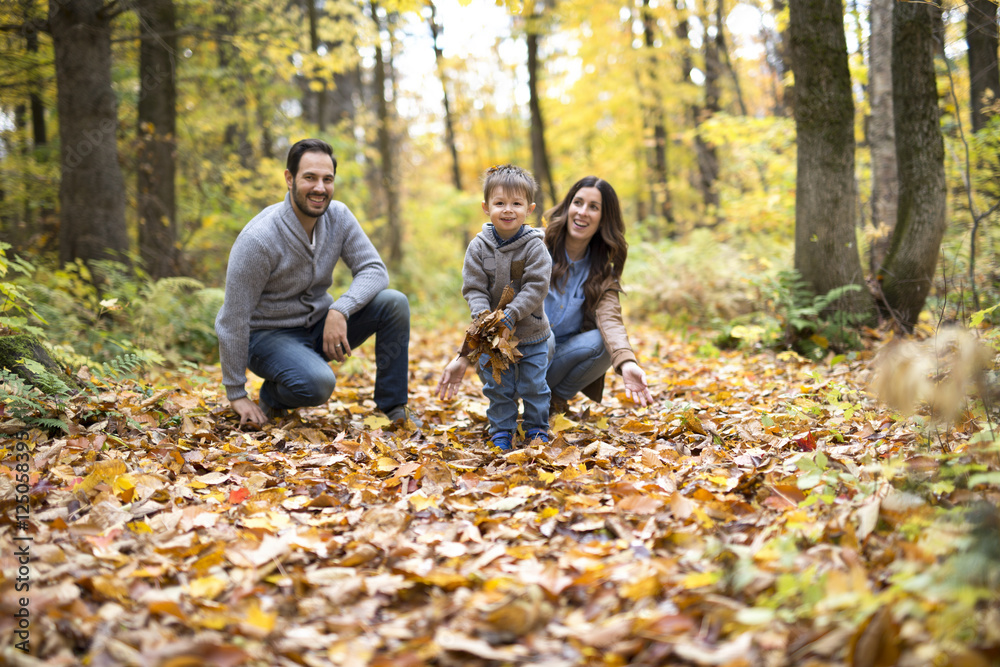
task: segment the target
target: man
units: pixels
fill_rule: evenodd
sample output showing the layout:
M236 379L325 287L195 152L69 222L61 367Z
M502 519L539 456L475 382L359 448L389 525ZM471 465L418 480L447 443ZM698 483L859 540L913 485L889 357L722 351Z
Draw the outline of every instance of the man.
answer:
M405 294L388 289L388 272L378 253L347 206L332 199L337 163L330 145L318 139L305 139L294 144L288 154L285 175L288 191L283 202L267 207L247 224L236 239L229 258L224 301L215 322L226 394L241 423L261 423L286 415L289 409L326 403L333 391L336 379L328 361L343 362L356 347L375 334L376 377L374 391L375 405L393 421L411 419L407 411L408 379L409 306ZM341 258L353 274L352 284L336 300L329 294L334 266ZM250 399L245 388L247 367L264 379L257 404Z

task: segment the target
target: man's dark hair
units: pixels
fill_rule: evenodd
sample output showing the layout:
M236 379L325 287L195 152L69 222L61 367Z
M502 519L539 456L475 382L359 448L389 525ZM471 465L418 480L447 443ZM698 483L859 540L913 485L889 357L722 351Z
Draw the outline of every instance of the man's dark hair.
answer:
M327 143L319 139L311 138L301 140L297 142L290 148L287 159L286 168L291 174L294 180L297 173L302 155L308 152L319 152L327 154L332 160L334 171L336 174L337 164L337 160L333 154L333 148Z

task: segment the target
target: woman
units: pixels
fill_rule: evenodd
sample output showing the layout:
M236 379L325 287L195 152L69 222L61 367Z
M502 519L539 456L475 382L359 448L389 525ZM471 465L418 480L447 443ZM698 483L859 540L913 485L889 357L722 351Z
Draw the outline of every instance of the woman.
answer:
M581 391L594 401L600 401L603 394L605 373L611 367L622 376L627 397L644 406L652 402L644 371L638 366L623 323L619 298L620 280L627 255L623 218L618 197L611 185L595 176L587 176L574 184L560 204L546 212L547 225L544 240L553 261L550 285L544 307L555 337L555 351L547 372L547 382L552 393L550 414L565 412L569 400Z

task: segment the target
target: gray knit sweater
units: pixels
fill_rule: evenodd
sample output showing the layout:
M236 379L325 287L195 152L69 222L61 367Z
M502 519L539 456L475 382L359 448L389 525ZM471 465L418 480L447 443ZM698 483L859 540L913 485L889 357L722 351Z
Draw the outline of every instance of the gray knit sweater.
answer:
M529 227L524 234L512 242L498 246L489 222L468 246L463 267L463 292L473 316L484 310L497 308L504 288L510 283L515 291L515 298L504 310L516 323L514 334L522 344L531 344L545 340L550 332L549 322L544 311L544 300L548 290L551 271L551 258L544 244L542 231Z
M228 262L224 302L216 318L215 327L218 337L224 385L230 402L247 395L245 387L250 330L309 327L318 322L327 310L336 309L349 318L389 284L388 272L377 251L350 210L342 202L332 201L327 211L315 222L313 247L292 208L290 194L282 202L265 208L243 228L233 245ZM351 271L353 280L347 291L335 300L327 291L331 287L333 269L341 258Z

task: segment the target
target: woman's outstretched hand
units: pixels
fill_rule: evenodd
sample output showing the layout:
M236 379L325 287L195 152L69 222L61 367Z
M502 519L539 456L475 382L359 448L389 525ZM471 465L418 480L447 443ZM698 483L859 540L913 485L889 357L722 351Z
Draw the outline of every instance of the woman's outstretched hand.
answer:
M447 400L457 395L458 389L470 364L468 358L458 355L455 359L448 363L440 380L437 389L438 397L442 400Z
M634 361L626 361L620 368L624 383L626 396L631 400L642 405L644 407L652 403L653 399L649 391L644 371Z

